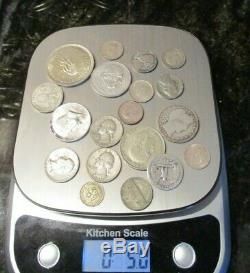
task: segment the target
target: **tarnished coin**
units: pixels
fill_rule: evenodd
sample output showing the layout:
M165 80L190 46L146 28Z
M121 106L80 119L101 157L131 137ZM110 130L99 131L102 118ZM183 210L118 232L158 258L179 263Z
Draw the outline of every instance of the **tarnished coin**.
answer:
M139 127L132 128L125 132L121 140L120 147L121 153L125 161L134 168L140 170L146 170L149 163L151 157L157 154L161 154L165 152L165 144L164 140L158 131L150 127L142 126L137 126Z
M137 52L132 58L132 64L135 71L141 73L147 73L153 71L156 67L158 63L158 59L157 58L153 53L149 52Z
M184 87L183 81L179 78L175 76L168 74L166 74L161 76L156 85L158 93L163 97L172 100L170 99L174 99L178 97L183 93Z
M94 67L94 59L92 53L86 48L78 44L68 44L61 46L53 51L49 57L47 67L48 74L51 79L56 83L63 86L73 86L78 84L86 80L90 75Z
M119 142L122 136L123 132L123 127L120 121L116 118L112 116L103 116L95 121L91 127L90 132L90 134L92 138L95 142L96 144L102 147L109 147L113 146Z
M208 166L210 162L210 154L206 147L200 144L191 144L191 145L187 147L184 153L184 158L186 162L191 168L199 170L204 168Z
M199 127L199 121L198 117L196 113L190 109L184 106L180 105L174 105L166 108L162 111L159 117L159 129L163 136L167 139L172 142L179 143L183 143L191 140L197 134Z
M121 188L121 197L124 204L130 209L135 211L139 211L143 210L149 206L152 201L153 197L153 190L150 184L146 179L139 177L132 177L125 181Z
M105 59L110 60L114 60L120 58L123 54L124 49L122 44L120 42L116 41L108 41L104 43L101 49L101 54Z
M34 91L32 95L32 103L33 107L37 109L40 112L44 113L48 113L53 111L62 103L63 99L63 91L61 87L53 83L44 83L40 85L34 90Z
M153 184L157 187L162 190L171 190L179 186L183 178L183 172L184 174L182 163L175 157L164 154L160 154L160 155L155 156L150 163L148 167L148 175Z
M125 123L130 125L138 123L143 117L144 113L143 107L138 103L133 101L127 101L123 103L122 103L119 108L118 110L118 114L121 120Z
M89 111L83 106L77 103L68 103L62 105L55 110L52 115L51 124L51 129L55 136L61 140L67 142L72 142L80 139L88 132L91 122L91 117Z
M154 95L154 91L153 87L148 81L142 80L138 80L134 82L133 82L130 87L129 92L132 98L137 102L143 103L148 101L151 100Z
M119 156L116 152L111 149L107 148L101 148L91 153L87 161L87 170L90 176L97 182L103 183L108 182L112 180L119 174L121 167L121 161Z
M127 67L119 62L113 62L106 62L97 67L93 72L91 78L91 85L94 91L100 95L106 97L116 97L121 95L125 92L127 91L131 82L131 74Z
M50 179L51 179L55 182L66 182L72 179L76 174L79 168L79 159L76 153L73 151L67 148L60 148L58 149L53 151L48 157L45 163L45 168L46 172Z
M80 198L81 200L85 205L93 207L98 205L103 201L104 197L104 190L102 186L95 182L88 182L82 186L80 193Z
M180 68L185 64L186 60L186 58L184 52L180 49L176 48L172 48L167 50L166 50L162 56L163 63L167 66L174 69Z

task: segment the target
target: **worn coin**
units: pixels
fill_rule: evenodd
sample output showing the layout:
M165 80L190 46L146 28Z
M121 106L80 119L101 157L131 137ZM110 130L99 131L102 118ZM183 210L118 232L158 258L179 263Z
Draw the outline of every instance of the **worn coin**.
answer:
M112 116L103 116L96 120L91 127L90 132L90 134L92 138L95 142L96 144L102 147L110 147L118 143L120 140L122 136L123 132L123 127L120 121L116 118Z
M53 112L51 122L51 129L55 136L61 140L67 142L72 142L80 139L88 132L91 122L91 117L89 111L83 106L77 103L68 103L60 106Z
M118 110L118 114L121 120L125 123L130 125L138 123L143 117L144 113L143 107L138 103L133 101L127 101L123 103L122 103L119 108Z
M121 95L127 91L131 82L131 74L127 67L121 63L112 61L113 62L106 62L97 67L93 72L91 78L91 85L94 91L100 95L106 97L116 97Z
M63 86L73 86L78 84L86 80L90 75L94 67L94 59L92 53L86 48L78 44L68 44L61 46L53 51L49 57L47 67L48 74L51 79L56 83Z
M150 184L146 179L139 177L132 177L125 181L121 188L121 197L124 204L130 209L135 211L139 211L143 210L147 207L149 206L152 201L153 197L153 190Z
M160 154L160 155L155 156L151 161L148 167L148 175L153 184L157 187L162 190L171 190L179 186L183 178L183 172L184 174L182 163L175 157L164 154Z
M139 51L141 52L137 52L132 58L132 64L135 71L141 73L147 73L153 71L156 67L158 63L158 59L157 58L153 53L149 52Z
M134 82L133 82L130 87L129 92L134 101L142 103L146 102L150 100L151 100L154 95L154 91L153 87L148 81L142 80L138 80Z
M207 148L200 144L190 144L192 145L188 146L184 152L184 158L186 162L191 168L199 170L204 168L208 166L210 162L210 158L211 159L209 151L208 152Z
M120 58L123 54L124 49L122 44L120 42L116 41L108 41L104 43L101 49L101 54L105 59L110 60L114 60Z
M161 154L165 152L165 144L164 140L158 131L150 127L144 126L137 126L139 127L132 128L125 132L121 140L120 147L121 153L125 161L131 166L136 169L141 170L146 170L149 163L151 157L157 154Z
M62 103L63 99L63 91L61 87L53 83L44 83L40 85L34 90L34 91L32 95L32 103L33 107L37 109L40 112L44 113L48 113L53 111Z
M166 108L162 111L159 117L159 129L163 136L167 139L172 142L179 143L183 143L191 140L197 134L199 127L199 121L198 117L196 113L190 109L184 106L180 105L174 105Z
M107 148L101 148L91 153L87 161L87 165L86 165L89 175L97 182L103 183L108 182L114 179L119 173L121 169L121 160L118 154L118 153L111 149Z
M45 168L46 172L50 179L51 179L55 182L66 182L72 179L76 174L79 168L79 159L76 153L70 149L66 148L60 148L55 150L48 156L48 157L45 163Z
M174 69L180 68L185 64L186 60L186 58L184 52L180 49L176 48L172 48L167 50L166 50L162 56L163 63L167 66Z
M81 200L85 205L93 207L98 205L103 201L104 197L104 190L102 186L95 182L86 182L88 183L84 184L80 191L80 198Z

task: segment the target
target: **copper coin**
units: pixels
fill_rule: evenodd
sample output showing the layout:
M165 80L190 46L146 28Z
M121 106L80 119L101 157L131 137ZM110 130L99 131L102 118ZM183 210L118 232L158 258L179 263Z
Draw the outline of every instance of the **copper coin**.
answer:
M143 117L144 113L143 107L138 103L133 101L126 101L120 105L118 112L120 119L125 123L130 125L138 123Z

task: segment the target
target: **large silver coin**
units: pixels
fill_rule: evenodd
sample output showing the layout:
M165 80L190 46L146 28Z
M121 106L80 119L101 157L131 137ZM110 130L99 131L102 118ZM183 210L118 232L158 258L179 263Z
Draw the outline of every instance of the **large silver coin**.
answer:
M95 142L96 144L102 147L109 147L113 146L119 142L122 136L123 132L123 127L120 121L116 118L112 116L103 116L95 121L91 127L90 132L90 134L92 138Z
M160 131L164 137L168 140L172 142L179 143L183 143L191 140L197 134L199 127L199 121L198 117L196 113L190 109L184 106L180 105L176 106L174 105L166 108L162 111L159 117L159 127Z
M134 82L133 82L130 87L129 92L132 98L137 102L143 103L148 101L151 100L154 95L154 91L153 87L148 81L142 80L138 80Z
M91 78L91 85L94 91L100 95L106 97L116 97L121 95L125 92L127 91L131 82L131 74L129 70L128 70L126 66L118 62L105 62L96 68L93 72Z
M120 42L116 41L108 41L104 43L101 49L101 54L105 59L110 60L114 60L120 58L123 54L124 49L122 44Z
M114 179L119 173L121 169L121 161L119 156L116 152L111 149L107 148L102 148L95 151L91 154L90 155L87 161L87 170L90 176L97 182L103 183L108 182Z
M77 103L68 103L62 105L55 110L52 115L51 124L51 129L55 136L61 140L67 142L72 142L80 139L88 132L91 122L91 117L89 111L83 106Z
M132 125L138 123L143 118L144 112L143 108L139 103L132 101L127 101L123 103L122 103L119 108L118 110L118 114L121 120L126 124Z
M48 157L45 163L45 168L46 172L50 179L51 179L55 182L66 182L72 179L76 174L79 168L79 159L76 153L73 151L67 148L60 148L58 149L53 151Z
M95 182L88 182L82 186L80 193L80 198L81 200L85 205L93 207L98 205L103 201L104 197L104 190L102 186Z
M182 165L180 161L176 158L168 155L162 154L154 157L150 163L148 167L148 175L153 184L157 187L162 190L171 190L179 186L183 178L183 173L184 173Z
M125 132L121 140L120 147L121 153L125 161L134 168L140 170L146 170L149 163L151 157L157 154L161 154L165 152L165 144L164 140L158 131L150 127L138 126L129 130Z
M143 178L139 177L132 177L125 181L121 189L121 197L124 204L130 209L135 211L139 211L143 210L147 207L149 206L152 201L153 197L153 190L149 182Z
M167 50L166 50L162 56L163 63L167 66L174 69L180 68L185 64L186 60L186 58L184 52L180 49L176 48L172 48Z
M73 86L78 84L86 80L90 75L94 67L94 59L92 53L86 48L78 44L68 44L61 46L53 51L49 57L47 67L48 74L51 79L56 83L63 86Z
M32 95L32 104L34 108L43 113L48 113L53 111L62 103L63 99L63 91L61 87L53 83L44 83L40 85L34 90L34 91Z
M132 58L132 64L135 71L141 73L147 73L153 71L156 67L158 63L158 59L157 58L153 53L149 52L137 52Z

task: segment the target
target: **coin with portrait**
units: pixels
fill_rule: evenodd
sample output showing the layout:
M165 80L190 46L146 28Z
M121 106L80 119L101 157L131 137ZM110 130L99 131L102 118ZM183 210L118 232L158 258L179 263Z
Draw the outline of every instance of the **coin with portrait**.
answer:
M154 70L156 67L158 63L158 59L157 59L156 55L149 51L140 51L138 52L132 56L132 61L131 59L132 65L133 67L136 72L143 73L148 73Z
M186 57L184 53L181 49L175 48L170 48L165 51L162 56L163 63L167 66L173 69L181 68L185 63L186 61Z

